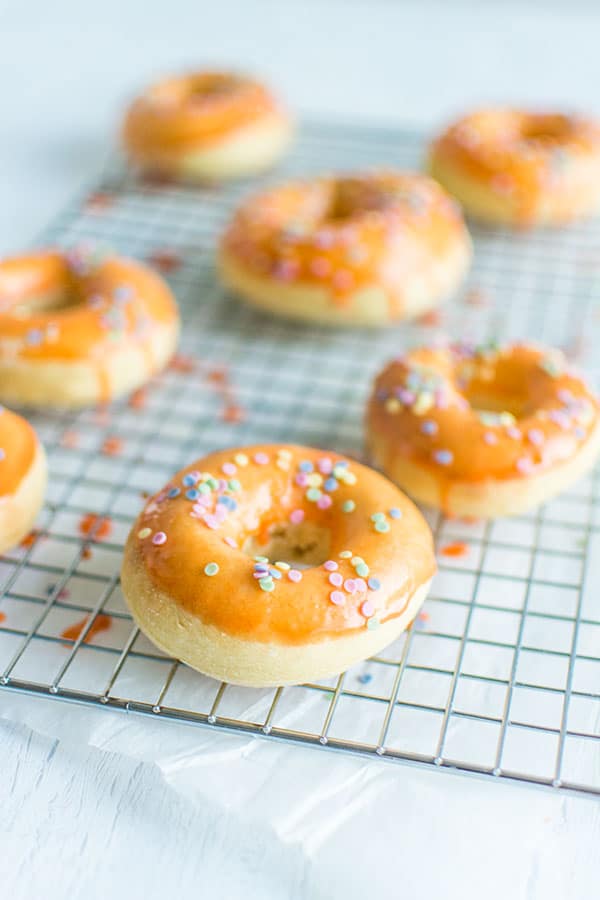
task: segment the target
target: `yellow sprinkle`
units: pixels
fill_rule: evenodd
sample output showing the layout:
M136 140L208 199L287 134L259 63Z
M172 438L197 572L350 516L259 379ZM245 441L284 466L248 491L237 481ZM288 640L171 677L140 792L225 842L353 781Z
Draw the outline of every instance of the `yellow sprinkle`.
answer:
M151 533L151 529L147 527L143 527L138 533L138 538L143 540L144 539L148 537Z
M357 481L357 476L352 472L345 469L340 477L340 479L347 485L355 485Z
M423 391L417 397L412 407L413 413L419 416L423 415L434 405L434 398L432 392Z
M282 457L281 458L290 460L292 457L292 452L287 449L283 448L278 451L278 456Z
M238 466L243 467L247 466L249 462L247 455L243 453L237 453L234 457L234 461Z
M310 487L320 487L323 482L323 476L316 472L314 472L309 474L307 478L307 482Z
M289 461L283 458L277 458L276 463L277 467L284 471L289 471L290 465Z
M364 564L364 560L360 557L356 556L351 559L351 565L354 567Z
M385 407L386 411L393 414L398 412L401 408L401 404L397 398L392 397L385 400Z
M291 567L287 562L281 561L279 561L275 563L275 567L282 571L288 571L292 568Z
M353 554L352 555L352 551L346 550L339 552L339 557L343 559L351 559Z
M509 412L505 411L500 413L499 420L502 425L507 426L514 425L516 422L516 418Z

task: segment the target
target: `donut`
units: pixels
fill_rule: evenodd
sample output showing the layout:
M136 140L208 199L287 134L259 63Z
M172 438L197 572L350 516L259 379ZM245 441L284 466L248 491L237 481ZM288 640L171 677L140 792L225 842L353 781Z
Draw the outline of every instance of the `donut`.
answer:
M126 115L123 130L123 142L130 160L138 169L175 180L191 181L209 179L222 179L253 174L269 168L283 154L291 140L292 128L290 119L266 87L255 80L229 72L196 72L166 79L150 87L134 101Z
M485 222L516 227L557 225L594 215L600 210L600 124L589 119L557 113L544 114L508 109L491 109L470 114L453 124L432 143L429 156L429 171L463 206L468 215Z
M178 313L171 292L161 278L143 265L119 257L94 258L91 254L44 251L0 261L0 399L14 406L74 407L105 402L138 387L166 365L176 346L179 327Z
M416 349L390 363L377 378L367 407L366 432L371 460L414 498L454 516L484 518L522 513L556 496L592 467L600 448L599 401L580 375L568 365L561 351L528 343L490 343L477 346L462 343Z
M292 183L268 190L242 204L222 237L219 256L221 277L226 286L249 302L275 314L332 325L377 326L425 313L454 291L465 274L471 259L471 241L455 202L427 176L386 171Z
M33 428L25 419L5 408L0 408L0 553L4 553L17 544L30 531L44 499L47 477L46 457L42 446Z
M335 674L385 647L411 623L424 599L435 568L431 533L419 511L399 490L379 473L334 453L292 445L260 445L214 452L179 472L144 508L131 530L126 544L121 579L125 598L138 627L163 651L209 676L232 683L260 686L300 683Z

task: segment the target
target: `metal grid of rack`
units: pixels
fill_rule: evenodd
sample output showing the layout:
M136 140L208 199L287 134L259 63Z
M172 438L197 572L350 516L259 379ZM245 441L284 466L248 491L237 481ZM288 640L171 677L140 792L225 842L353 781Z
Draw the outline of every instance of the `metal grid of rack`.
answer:
M136 182L116 160L92 193L68 206L43 236L42 244L100 243L160 266L178 297L184 322L181 351L184 356L146 390L107 409L32 417L47 448L51 474L47 501L32 538L0 560L0 684L5 688L370 755L600 794L600 509L597 474L532 514L490 523L463 523L428 514L440 552L440 571L424 610L410 631L379 655L335 679L296 687L254 691L217 683L164 656L134 628L120 593L118 573L123 542L146 492L157 490L176 469L213 448L265 440L305 443L361 456L363 407L374 373L404 346L447 331L477 340L528 336L559 345L597 377L592 354L599 332L600 230L597 225L575 226L562 231L512 235L502 230L473 229L477 256L467 286L439 315L380 333L322 330L269 318L243 306L217 286L213 265L215 239L235 204L258 183L188 189ZM306 124L288 162L264 181L332 170L388 165L418 168L423 137L400 131ZM81 516L97 516L92 533L81 534ZM461 541L461 556L444 555L445 546Z

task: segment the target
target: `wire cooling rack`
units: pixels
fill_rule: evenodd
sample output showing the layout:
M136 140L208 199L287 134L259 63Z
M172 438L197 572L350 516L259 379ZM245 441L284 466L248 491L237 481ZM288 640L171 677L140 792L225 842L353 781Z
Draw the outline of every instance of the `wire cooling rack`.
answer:
M600 269L600 228L594 224L514 236L502 230L473 230L477 255L468 285L443 311L412 325L366 333L316 329L269 318L241 305L217 285L213 264L216 238L236 202L263 182L290 176L384 165L418 167L423 147L421 136L398 131L312 124L304 127L286 165L268 178L231 187L186 189L135 182L116 160L92 193L69 206L43 236L43 244L99 243L152 263L165 273L178 298L184 322L180 358L145 390L105 411L36 415L33 420L47 447L51 474L47 500L35 531L23 545L0 560L0 683L4 688L354 752L600 794L600 512L596 474L533 514L489 523L464 523L429 514L439 550L440 571L423 611L409 632L379 655L335 679L284 689L254 690L217 683L164 656L134 628L121 596L118 576L123 542L146 492L154 492L183 464L217 447L269 440L305 443L361 456L363 409L373 375L382 364L406 345L446 332L476 340L530 336L562 347L597 379Z

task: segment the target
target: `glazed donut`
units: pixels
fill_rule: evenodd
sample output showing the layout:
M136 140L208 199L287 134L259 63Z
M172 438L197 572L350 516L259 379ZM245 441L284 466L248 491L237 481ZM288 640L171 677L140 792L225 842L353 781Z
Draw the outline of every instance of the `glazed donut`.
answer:
M467 214L481 221L516 226L557 225L596 214L600 209L600 124L590 120L562 114L542 114L506 109L491 109L468 115L449 127L430 147L429 171L463 206Z
M493 343L476 347L464 344L417 349L390 363L377 378L367 411L366 430L371 459L396 483L407 490L416 499L455 516L486 518L521 513L542 503L561 492L592 467L600 447L599 406L596 396L565 360L562 352L530 344L513 343L502 346Z
M183 76L170 78L152 86L132 104L126 116L123 131L124 145L132 163L142 170L183 181L227 178L248 175L267 169L282 155L290 142L292 133L291 121L265 86L251 79L227 72L198 72Z
M73 407L106 402L139 386L164 367L175 349L179 327L178 313L171 293L162 279L145 266L126 259L111 257L98 260L80 253L39 252L0 261L0 399L13 405L36 405L48 407Z
M417 509L394 485L373 470L335 454L298 446L266 445L214 452L178 473L166 487L150 500L132 528L126 545L121 578L124 595L137 625L159 648L210 676L233 683L258 686L305 682L339 672L383 648L410 624L422 603L435 570L431 532Z
M44 499L47 476L47 469L45 453L32 426L20 416L4 408L0 408L0 554L13 547L30 531Z
M434 182L423 175L383 172L294 183L270 190L243 203L221 240L220 271L225 284L251 303L276 314L328 324L372 326L416 316L439 304L461 282L471 259L471 242L455 202Z

